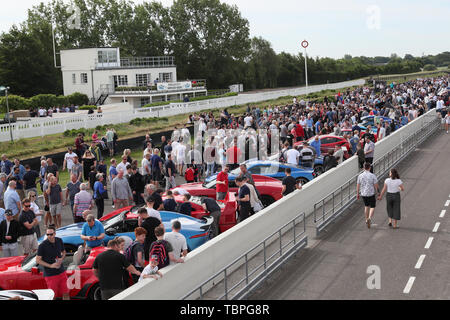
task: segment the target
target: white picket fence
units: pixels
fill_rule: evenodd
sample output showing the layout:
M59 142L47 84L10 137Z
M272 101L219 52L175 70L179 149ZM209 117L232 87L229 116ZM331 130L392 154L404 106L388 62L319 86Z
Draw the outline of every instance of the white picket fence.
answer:
M245 94L239 94L238 96L185 103L174 103L165 106L113 112L106 112L99 114L86 115L86 114L63 118L58 119L54 118L39 118L29 121L12 123L11 128L14 140L48 135L62 133L67 130L83 128L93 128L108 124L116 124L128 122L136 118L163 117L198 112L209 109L217 109L250 103L255 103L278 98L284 96L297 96L330 89L338 89L347 87L364 85L365 80L357 80L328 84L305 87ZM0 126L0 142L9 141L10 137L9 124L4 124Z

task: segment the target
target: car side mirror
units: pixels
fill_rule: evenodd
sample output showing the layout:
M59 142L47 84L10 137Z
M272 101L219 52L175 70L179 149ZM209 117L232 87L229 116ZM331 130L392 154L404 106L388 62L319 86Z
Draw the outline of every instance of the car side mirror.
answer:
M111 236L112 236L116 235L117 231L115 229L111 228L109 229L108 229L105 231L106 235Z
M39 275L40 273L40 271L38 267L32 267L31 272L32 275Z

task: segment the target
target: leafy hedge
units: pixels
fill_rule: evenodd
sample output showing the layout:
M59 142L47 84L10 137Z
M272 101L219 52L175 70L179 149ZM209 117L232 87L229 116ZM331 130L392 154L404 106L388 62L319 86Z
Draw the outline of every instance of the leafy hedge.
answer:
M94 105L84 105L80 107L79 106L79 110L97 110L98 107Z
M30 105L30 103L29 99L24 98L20 96L14 95L8 95L8 102L10 111L18 110L22 110L29 109ZM5 113L7 112L6 97L0 97L0 112Z
M166 122L170 120L166 117L163 117L159 118L155 117L153 118L136 118L130 121L130 125L139 126L145 125L148 124L155 123L159 121L164 121Z
M20 96L14 95L8 95L8 99L9 107L11 111L18 110L26 110L30 108L38 108L43 107L47 109L52 108L56 106L65 106L73 104L79 106L87 104L89 100L88 96L84 94L78 93L74 93L67 96L58 96L51 94L41 94L34 96L30 98L25 98ZM6 97L0 97L0 112L5 113L7 108L6 107Z

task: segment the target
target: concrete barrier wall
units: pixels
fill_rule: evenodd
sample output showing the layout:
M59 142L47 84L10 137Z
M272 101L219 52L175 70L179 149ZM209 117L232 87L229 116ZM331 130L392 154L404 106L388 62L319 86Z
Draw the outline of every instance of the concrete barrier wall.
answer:
M352 157L337 167L325 173L299 190L282 199L195 250L187 255L186 263L168 267L162 270L164 277L158 281L148 279L130 288L113 298L115 300L146 300L179 299L219 272L230 263L255 246L281 227L296 217L299 213L304 212L308 215L312 213L315 204L338 188L344 183L354 177L359 171L358 161L356 157ZM375 160L380 158L395 148L401 141L427 124L431 116L435 118L436 114L433 109L426 115L414 121L377 143L376 147Z

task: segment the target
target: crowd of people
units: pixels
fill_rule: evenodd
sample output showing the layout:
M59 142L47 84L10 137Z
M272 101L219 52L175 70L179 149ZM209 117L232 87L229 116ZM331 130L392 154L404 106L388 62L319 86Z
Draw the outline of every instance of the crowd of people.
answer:
M107 244L112 250L99 255L94 266L105 299L126 288L126 281L116 279L125 270L132 272L134 282L148 277L157 278L162 276L159 270L171 263L182 263L187 253L186 240L179 232L181 225L174 223L172 233L165 233L159 210L178 211L183 214L190 215L190 194L181 188L177 188L176 177L184 177L186 182L198 182L216 173L216 200L224 200L229 192L229 171L240 168L236 183L239 188L237 198L240 222L262 209L259 193L244 161L255 159L266 160L270 159L295 165L314 166L315 159L321 155L320 135L331 134L344 137L351 147L345 151L338 147L324 155L324 170L329 170L345 160L345 156L357 155L361 168L371 171L376 141L386 137L398 128L396 124L405 125L434 107L441 114L444 122L450 124L450 99L448 91L442 91L450 85L448 76L431 79L423 79L373 88L361 87L337 94L333 99L326 97L321 101L309 101L293 99L292 104L262 108L248 106L245 115L230 114L225 108L217 118L212 112L189 115L188 123L181 128L176 128L170 138L162 137L160 143L155 143L147 133L142 145L142 159L131 159L131 149L125 149L120 157L114 158L117 154L117 133L109 127L102 138L96 130L88 146L82 133L78 135L73 146L68 147L61 169L70 173L70 181L62 187L59 180L60 169L51 158L42 157L40 170L32 170L29 165L23 166L18 158L11 161L3 154L0 164L0 241L4 256L18 255L18 237L26 255L37 251L47 271L44 276L57 276L63 251L49 253L48 242L62 224L61 214L64 206L69 206L75 223L84 222L81 238L89 249L102 245L105 233L99 220L104 214L105 200L112 200L113 208L118 209L134 204L139 206L139 226L135 231L136 240L125 249L117 238ZM220 209L214 199L204 199L203 206L214 218L212 236L219 234ZM376 132L369 127L363 132L358 125L362 118L369 115L389 117L391 121L378 121ZM302 188L291 175L291 170L287 167L283 181L283 196ZM47 232L47 240L38 246L41 219ZM44 198L42 207L37 206L38 183ZM46 282L57 290L62 278ZM182 194L185 201L179 206L172 196ZM104 153L112 157L108 167L104 159ZM367 200L368 208L367 219L369 225L371 201ZM189 129L189 124L194 124L194 135ZM95 218L94 207L98 211Z

